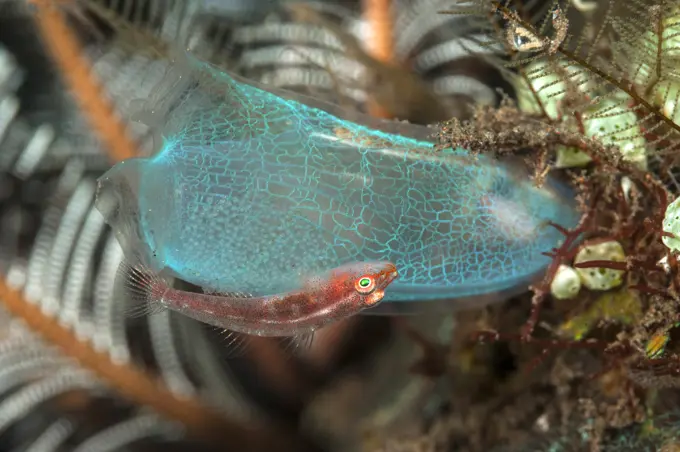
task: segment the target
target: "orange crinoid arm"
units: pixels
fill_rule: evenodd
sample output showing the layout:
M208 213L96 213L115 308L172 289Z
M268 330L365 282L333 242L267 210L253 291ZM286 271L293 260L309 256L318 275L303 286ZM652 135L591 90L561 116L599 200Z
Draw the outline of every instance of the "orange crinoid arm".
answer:
M24 320L31 329L50 343L59 346L64 354L75 359L84 367L91 370L121 395L140 405L152 406L158 413L181 422L191 435L216 443L228 443L241 450L303 450L296 440L287 435L264 430L257 426L248 426L226 418L221 414L201 404L198 400L179 398L167 388L163 382L130 364L123 365L112 362L106 353L96 351L89 342L80 340L72 331L60 325L58 321L42 312L38 306L30 303L0 275L0 301L10 314ZM95 77L76 37L67 25L57 2L49 0L30 0L34 13L34 18L46 46L55 60L61 74L93 128L105 146L113 162L134 157L137 149L136 145L127 135L124 124L118 119L99 82Z
M47 1L32 0L35 7L35 19L46 45L58 66L61 74L71 91L81 110L85 112L88 120L107 149L112 160L119 161L135 156L137 146L128 136L125 126L118 118L112 105L90 67L88 62L83 53L79 42L66 23L59 8Z
M371 36L368 42L367 52L376 59L385 62L392 62L394 55L393 19L392 15L391 0L363 0L363 12L364 18L369 25ZM384 118L389 117L389 112L384 108L374 102L369 105L369 112L372 116Z

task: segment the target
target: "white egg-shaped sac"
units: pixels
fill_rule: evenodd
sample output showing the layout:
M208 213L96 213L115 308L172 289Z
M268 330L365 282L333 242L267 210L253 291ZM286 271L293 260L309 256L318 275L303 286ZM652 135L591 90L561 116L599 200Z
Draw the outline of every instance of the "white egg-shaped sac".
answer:
M612 289L621 285L623 281L623 276L625 272L621 270L601 267L579 268L576 264L595 261L625 262L626 256L622 246L618 241L609 240L597 243L583 245L577 254L574 260L576 271L579 274L582 284L589 289L603 291Z
M580 291L582 285L581 280L577 272L572 267L565 265L560 265L551 283L550 288L551 294L555 299L564 300L574 298Z

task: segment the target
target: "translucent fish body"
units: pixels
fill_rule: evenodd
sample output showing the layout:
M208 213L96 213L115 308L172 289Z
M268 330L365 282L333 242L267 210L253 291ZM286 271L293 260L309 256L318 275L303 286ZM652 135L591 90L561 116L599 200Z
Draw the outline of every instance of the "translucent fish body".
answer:
M561 235L546 224L551 221L570 228L579 220L570 190L551 179L540 189L534 186L523 166L511 161L498 162L482 156L472 157L463 149L435 150L432 139L435 128L383 121L341 111L337 108L305 97L256 85L186 55L175 63L138 117L154 130L158 150L153 156L124 161L101 177L97 204L113 227L128 257L133 254L155 270L165 269L188 282L222 292L241 291L263 296L300 289L305 277L352 262L384 260L395 263L401 277L388 288L384 300L398 302L453 300L453 305L490 302L524 290L549 261L540 253L555 248Z
M314 276L302 291L259 297L250 297L246 294L206 294L190 292L173 288L162 278L147 269L124 262L120 270L125 285L132 296L139 304L130 311L134 314L152 314L167 308L199 321L224 329L259 336L298 336L311 333L335 321L350 317L365 309L378 305L383 299L387 286L399 276L394 264L383 262L373 262L350 264L332 270L329 276Z

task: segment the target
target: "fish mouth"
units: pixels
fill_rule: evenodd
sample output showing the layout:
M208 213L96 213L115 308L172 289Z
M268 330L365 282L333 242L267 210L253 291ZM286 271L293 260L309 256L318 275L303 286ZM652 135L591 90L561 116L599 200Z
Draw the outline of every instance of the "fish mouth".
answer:
M392 264L389 264L386 269L380 272L378 279L381 287L385 287L395 280L399 275L396 266Z
M386 268L377 275L377 288L371 294L366 297L364 302L366 306L374 306L384 299L385 293L384 287L386 287L399 276L396 266L390 263L386 267Z
M365 298L365 304L368 306L372 306L378 303L383 299L385 294L384 290L378 289L373 292Z

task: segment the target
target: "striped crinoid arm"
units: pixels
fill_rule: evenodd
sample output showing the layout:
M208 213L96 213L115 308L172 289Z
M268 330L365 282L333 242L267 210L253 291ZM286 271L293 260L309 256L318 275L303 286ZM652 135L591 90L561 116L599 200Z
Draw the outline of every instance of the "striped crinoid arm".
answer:
M227 376L214 356L193 364L190 378L187 374L186 350L179 350L176 321L166 317L152 319L150 345L130 335L130 326L124 315L124 302L116 289L115 272L123 254L111 233L104 228L101 215L93 206L96 173L102 168L102 158L92 160L79 151L82 146L58 126L77 120L78 111L60 103L60 96L46 94L52 102L44 104L26 101L27 90L18 91L22 73L34 75L34 62L18 51L16 59L3 47L0 81L1 153L0 175L0 302L5 308L0 315L0 361L2 365L0 417L0 437L4 444L26 450L72 449L79 445L90 451L107 442L117 448L152 437L164 441L182 442L187 433L203 441L236 444L236 448L272 450L280 441L272 436L240 407L234 408ZM111 79L98 86L86 59L98 53L95 48L85 53L58 11L44 4L0 3L1 42L13 51L17 40L4 40L13 28L27 28L31 36L37 37L29 13L36 13L47 42L56 30L64 33L51 49L67 62L79 58L79 83L72 87L77 94L90 93L96 97L80 101L87 116L101 115L91 123L104 144L119 150L111 156L115 159L131 155L134 146L117 136L125 130L117 121L112 106L103 101L118 94ZM87 422L88 405L105 399L125 409L95 426ZM27 438L12 434L43 414L53 408L47 424L35 428L32 444L17 444ZM41 83L39 91L65 91L61 84ZM142 362L135 348L150 348L153 359ZM74 398L87 403L75 407L66 400ZM94 144L90 154L99 154L102 149ZM191 331L193 343L200 332ZM42 116L34 117L35 110L41 110ZM47 57L37 50L33 56ZM202 343L202 351L212 352Z
M508 70L500 64L499 56L503 54L504 48L502 44L488 42L488 24L485 20L480 23L480 17L471 15L436 14L440 10L450 7L452 2L444 0L432 1L397 1L395 2L396 10L395 29L400 31L395 35L395 51L398 58L409 61L413 69L426 80L431 81L434 91L439 95L445 96L456 102L480 104L497 106L501 99L498 88L506 90L512 89L501 73ZM550 4L541 0L527 0L524 5L525 16L533 23L544 16Z
M112 235L102 229L101 217L92 205L93 197L89 188L93 181L82 169L82 165L72 165L65 170L57 182L57 189L49 201L32 250L26 254L5 247L3 256L8 261L7 278L0 276L0 298L6 310L1 312L0 362L2 366L0 391L4 397L0 409L0 438L6 439L5 432L28 416L34 416L48 404L60 412L60 400L75 393L93 402L103 397L110 400L128 399L129 407L148 406L154 421L147 417L132 432L116 430L116 442L127 443L150 436L178 441L186 434L166 434L181 431L206 439L222 430L220 426L239 425L246 431L250 430L245 421L253 420L242 406L234 406L234 388L225 388L227 375L223 375L218 385L214 383L215 363L193 363L194 379L188 379L186 354L176 349L177 331L167 318L151 318L151 351L158 376L133 353L133 348L143 346L139 338L129 336L120 297L114 279L122 254ZM60 442L88 427L86 422L68 422L68 417L54 415L54 426L47 427L39 441ZM227 440L240 442L244 437L239 433L225 435ZM96 258L95 252L101 244L106 248L102 259ZM111 425L98 426L102 435ZM125 421L113 416L112 424ZM179 431L173 422L183 426Z

